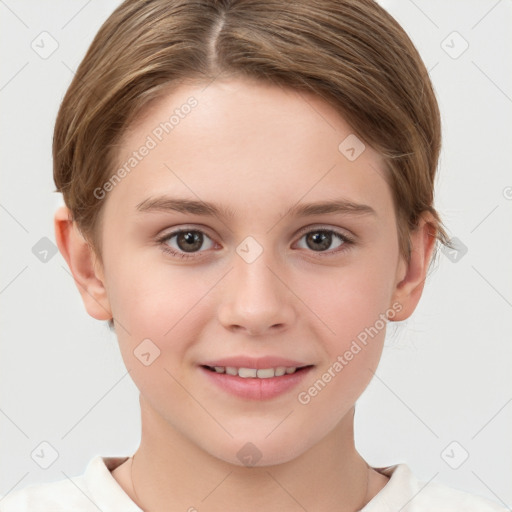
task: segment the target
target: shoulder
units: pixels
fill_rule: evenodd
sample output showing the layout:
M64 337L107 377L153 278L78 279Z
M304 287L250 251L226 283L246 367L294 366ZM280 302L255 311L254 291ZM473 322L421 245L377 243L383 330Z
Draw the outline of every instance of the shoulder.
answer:
M446 485L432 480L424 482L417 479L406 464L399 464L384 468L373 468L379 472L389 477L388 483L360 512L390 512L398 510L403 512L505 512L507 509L488 499L463 491L452 488Z
M55 482L40 484L34 484L18 490L13 491L0 499L0 510L3 512L40 512L52 510L54 512L63 512L73 507L74 510L88 512L91 508L87 508L86 497L80 490L84 487L82 478L74 478L73 481L69 480L63 480Z
M417 496L417 505L419 511L435 510L441 512L447 512L463 510L467 512L504 512L506 509L494 502L482 497L467 492L452 488L440 483L431 482L425 487L425 491L421 493Z
M77 477L69 478L49 483L28 485L24 488L13 491L0 498L0 512L70 512L97 512L101 510L105 512L117 512L123 510L123 512L140 512L139 508L132 502L115 480L111 473L113 469L123 462L126 458L96 456L90 461L84 474Z

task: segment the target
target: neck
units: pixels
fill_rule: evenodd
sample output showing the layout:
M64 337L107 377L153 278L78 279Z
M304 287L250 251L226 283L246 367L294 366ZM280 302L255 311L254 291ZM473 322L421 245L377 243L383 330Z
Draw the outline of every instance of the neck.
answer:
M259 512L270 508L286 512L305 510L309 512L325 511L352 512L360 509L373 497L374 481L369 485L371 470L355 449L353 431L353 408L329 434L312 448L290 461L270 466L254 467L237 466L214 457L192 443L183 435L166 425L146 404L142 409L142 437L140 446L130 463L130 496L144 512L152 512L165 509L184 510L206 509L210 511L243 510L249 512Z

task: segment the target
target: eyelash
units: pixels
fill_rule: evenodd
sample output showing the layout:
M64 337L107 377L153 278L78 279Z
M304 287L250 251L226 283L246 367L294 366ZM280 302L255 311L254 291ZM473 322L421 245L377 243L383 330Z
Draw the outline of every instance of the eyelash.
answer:
M321 257L328 257L349 250L351 246L355 244L355 240L347 235L331 229L323 228L307 228L299 233L301 239L306 235L312 233L329 233L337 237L344 243L334 251L308 251L315 253ZM211 239L207 234L200 230L191 228L189 229L180 229L167 234L157 239L157 241L164 252L174 257L178 257L184 259L196 258L196 255L204 251L199 251L195 253L186 253L177 251L167 245L167 242L181 233L191 232L196 233L200 233Z

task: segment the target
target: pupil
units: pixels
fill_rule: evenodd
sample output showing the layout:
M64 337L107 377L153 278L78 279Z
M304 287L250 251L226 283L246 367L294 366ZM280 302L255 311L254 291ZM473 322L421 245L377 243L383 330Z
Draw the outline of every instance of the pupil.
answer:
M181 250L191 252L200 248L202 244L202 234L195 232L183 232L178 235L177 243ZM184 246L179 242L185 242Z
M309 241L313 241L313 246L309 247L316 251L326 249L328 249L331 243L331 234L324 232L316 232L316 233L308 235L307 239L309 243ZM314 245L320 243L320 245Z

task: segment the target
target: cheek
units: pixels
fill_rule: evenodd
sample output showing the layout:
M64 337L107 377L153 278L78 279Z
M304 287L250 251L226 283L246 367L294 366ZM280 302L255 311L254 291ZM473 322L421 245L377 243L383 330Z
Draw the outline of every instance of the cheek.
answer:
M297 397L298 402L310 416L322 421L326 430L333 428L339 419L343 417L363 392L372 378L381 357L386 331L386 315L389 311L389 296L388 279L378 272L370 272L367 267L358 272L354 266L351 272L341 273L337 282L326 285L327 292L322 297L318 294L311 295L312 303L316 304L324 322L329 326L329 330L323 329L321 338L325 355L322 365L311 379L304 384Z
M172 376L181 381L182 366L187 356L187 349L193 339L197 339L201 325L198 316L200 309L198 302L201 296L207 292L206 284L192 287L178 271L168 272L166 277L156 272L156 268L148 265L144 270L134 271L126 266L120 266L110 283L109 298L113 314L116 320L116 330L120 351L125 365L137 387L155 403L165 403L169 396L179 396L180 390Z
M342 408L339 397L343 396L343 403L348 404L351 399L356 399L371 379L380 359L385 336L388 315L392 318L395 312L390 305L395 264L392 256L387 258L377 252L356 259L350 264L312 282L316 282L317 286L303 287L302 292L311 311L321 319L322 323L316 322L318 326L317 336L322 342L325 355L323 366L321 370L321 380L316 387L323 390L323 385L330 390L323 394L324 398L330 397ZM318 390L312 389L313 394Z
M135 335L149 337L154 336L159 339L172 337L172 332L184 322L188 324L195 325L191 320L194 316L194 311L199 302L208 292L212 285L200 270L187 269L176 266L166 265L161 258L154 261L127 261L119 264L109 280L109 286L108 295L114 317L125 326L127 331Z
M330 340L330 349L340 350L351 340L367 327L374 325L381 315L386 313L392 293L393 266L378 258L364 257L343 268L331 269L323 275L314 272L308 277L299 279L301 284L297 288L297 295L303 299L312 315L311 318L317 317L324 326L322 331L324 339Z

